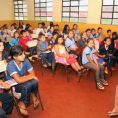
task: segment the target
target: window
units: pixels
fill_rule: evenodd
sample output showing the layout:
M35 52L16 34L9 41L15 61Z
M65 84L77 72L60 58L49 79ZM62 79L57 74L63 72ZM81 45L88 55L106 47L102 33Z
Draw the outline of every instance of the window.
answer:
M107 24L112 25L110 24L114 25L118 25L118 0L103 0L102 5L102 9L101 20L101 24Z
M28 20L27 15L27 0L14 0L14 12L15 20Z
M62 21L65 22L74 22L87 23L87 18L88 4L88 0L62 0L63 4L62 2L62 9L63 7L62 12Z
M52 0L35 0L34 10L35 8L34 12L35 10L35 20L48 21L52 21Z

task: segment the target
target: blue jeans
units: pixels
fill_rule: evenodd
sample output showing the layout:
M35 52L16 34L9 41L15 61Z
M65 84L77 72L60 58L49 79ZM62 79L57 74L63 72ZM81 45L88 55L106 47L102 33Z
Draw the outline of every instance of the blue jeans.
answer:
M0 107L0 118L6 118L6 113L8 113L8 114L12 112L13 102L13 98L9 95L6 93L0 93L0 100L3 104L3 108Z
M52 61L54 57L52 52L48 53L41 53L40 56L42 59L42 64L45 65L46 63L46 58L48 61L48 63L52 63Z
M26 82L19 84L15 86L15 91L22 94L21 95L20 101L22 101L24 103L29 103L30 101L30 94L33 93L36 95L38 91L38 81L34 79L30 80Z

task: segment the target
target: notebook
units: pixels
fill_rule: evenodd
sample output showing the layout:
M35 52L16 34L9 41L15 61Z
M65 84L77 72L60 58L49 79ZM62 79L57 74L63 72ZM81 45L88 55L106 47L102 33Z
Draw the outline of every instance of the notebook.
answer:
M13 79L9 80L4 82L7 83L12 86L19 84ZM1 84L0 83L0 88L4 89L3 85Z
M97 62L103 65L105 64L104 60L101 58L97 58Z

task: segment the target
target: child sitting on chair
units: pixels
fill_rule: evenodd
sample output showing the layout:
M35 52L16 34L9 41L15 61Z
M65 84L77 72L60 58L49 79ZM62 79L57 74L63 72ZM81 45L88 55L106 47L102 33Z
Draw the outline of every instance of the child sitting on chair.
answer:
M11 46L16 45L20 44L19 43L19 35L18 31L15 31L13 37L10 41L9 43Z
M56 62L63 64L70 64L75 71L80 75L82 71L82 69L75 58L74 59L74 55L69 55L67 51L66 50L64 43L64 40L62 35L59 35L56 40L55 42L54 49L55 58Z
M37 53L38 57L41 57L42 59L42 63L44 68L46 68L48 63L49 68L50 66L51 68L51 64L53 59L53 53L50 51L48 50L51 49L51 45L48 46L48 43L46 42L45 35L43 34L39 34L39 40L40 40L37 45ZM46 58L48 62L47 65L46 63Z
M8 80L13 79L18 83L15 87L15 92L21 93L20 101L18 103L19 108L22 115L27 117L28 115L27 109L26 108L26 104L30 102L30 94L32 97L33 103L33 107L36 108L38 108L39 104L39 101L36 95L37 95L38 89L38 79L35 75L33 68L28 60L29 59L25 59L24 48L20 45L17 45L13 46L10 50L10 55L12 58L12 60L8 63L7 68L7 75L6 79ZM26 71L30 72L26 75Z
M27 36L30 40L31 42L33 39L32 35L31 37L32 31L31 30L27 30L26 33Z
M8 41L7 43L7 37L11 37L10 36L8 33L8 29L4 28L3 31L3 36L2 34L1 39L4 43L4 46L7 51L8 52L9 52L10 46Z
M53 32L52 34L52 38L49 42L49 45L54 45L55 43L56 37L57 39L58 33L57 32Z
M72 30L69 30L68 32L68 36L65 42L65 45L67 50L69 54L76 54L76 50L77 46L75 43L75 41L73 37L74 37L74 34Z
M104 67L98 63L96 59L96 55L94 54L95 52L93 46L94 48L94 40L90 38L86 41L86 46L83 51L82 58L82 63L84 67L91 69L95 71L96 81L98 89L103 90L104 90L103 84L104 85L108 85L108 84L104 79Z
M116 58L117 57L113 56L113 51L112 53L113 50L110 45L111 45L111 38L109 37L105 37L104 42L104 44L100 46L100 47L98 51L97 56L101 57L101 59L102 57L104 61L107 62L107 66L105 68L105 73L108 74L108 68L109 66L112 70L116 70L114 69L115 65L115 62Z

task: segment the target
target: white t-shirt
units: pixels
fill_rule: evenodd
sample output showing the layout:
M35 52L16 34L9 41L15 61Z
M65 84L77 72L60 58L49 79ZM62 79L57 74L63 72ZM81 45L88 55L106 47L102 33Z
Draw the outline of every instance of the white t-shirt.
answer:
M43 33L44 33L44 31L41 27L41 29L38 28L36 31L36 34Z

